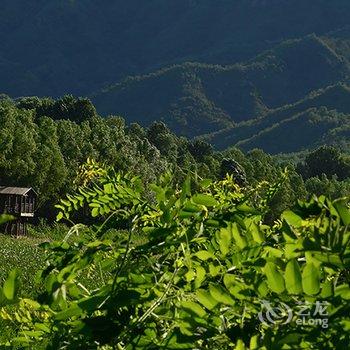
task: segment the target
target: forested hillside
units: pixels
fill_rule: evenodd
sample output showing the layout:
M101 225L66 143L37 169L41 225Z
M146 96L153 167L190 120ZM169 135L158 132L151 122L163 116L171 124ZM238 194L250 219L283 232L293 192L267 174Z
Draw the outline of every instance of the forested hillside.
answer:
M273 157L257 149L243 153L240 149L232 147L220 152L214 150L211 144L202 140L193 140L177 136L163 123L155 122L145 128L136 123L128 124L123 118L116 116L105 118L99 116L93 104L87 99L77 99L69 95L57 100L49 98L25 98L14 100L4 97L0 101L0 183L9 186L31 186L41 195L37 215L53 220L55 214L54 205L67 191L72 191L79 183L76 178L81 165L89 158L111 166L120 171L127 171L139 176L145 186L167 171L174 172L174 181L181 183L189 173L196 173L199 178L221 179L228 173L233 175L238 184L253 186L261 181L273 182L278 180L284 168L288 166L290 177L272 206L271 213L274 217L298 198L305 198L310 194L321 194L325 193L334 198L350 193L350 157L333 148L322 147L314 151L307 151L297 156L295 161L290 157ZM293 112L289 123L302 123L302 118L294 117L295 113L308 116L306 123L316 124L320 135L324 133L327 125L330 134L339 139L347 137L350 127L341 123L340 118L346 119L345 115L327 111L327 109L309 109L305 112ZM266 127L266 135L263 133L258 137L246 140L252 144L262 142L269 146L269 131L272 139L281 139L290 151L295 151L292 141L302 142L302 137L310 131L302 124L301 128L289 142L283 139L288 136L279 130L280 125L276 122L273 127ZM278 115L270 115L274 121ZM322 123L316 118L324 118ZM272 143L271 150L275 150Z
M289 41L278 46L245 63L231 66L220 66L197 64L185 64L168 68L146 76L130 78L94 97L98 110L105 114L111 113L116 109L130 120L148 123L154 118L163 120L177 132L193 137L223 129L240 122L262 117L273 110L302 99L313 91L318 90L341 81L346 83L350 72L349 62L343 57L338 55L321 39L313 35L302 39ZM332 101L323 101L321 106L331 107ZM138 101L137 105L132 101Z
M312 92L303 99L293 104L288 105L269 111L260 118L242 122L235 126L206 136L205 139L215 144L220 148L224 148L230 145L238 145L244 149L248 149L256 147L260 147L271 153L287 152L294 152L313 148L319 145L326 144L335 144L347 147L347 133L350 114L350 90L348 86L343 84L337 84L332 86Z
M136 75L175 63L187 61L198 61L207 63L228 64L247 60L285 40L303 37L311 33L322 35L348 25L349 2L342 0L330 1L318 0L310 2L299 0L288 1L264 0L239 0L235 1L217 0L152 0L148 1L136 0L104 0L102 4L92 0L33 1L13 0L3 0L1 6L0 23L0 36L2 47L0 62L1 90L14 96L25 95L61 95L65 93L88 94L107 84L115 83L127 75Z
M2 44L0 59L0 91L13 97L32 95L57 97L69 93L91 97L102 115L121 115L129 122L137 122L146 127L155 120L162 120L176 133L190 137L208 135L208 139L221 149L238 143L247 149L258 146L268 151L299 151L329 139L327 132L339 124L313 129L312 122L308 124L308 134L313 135L309 141L297 139L292 146L272 147L267 143L271 133L266 128L277 130L275 123L269 121L278 113L278 128L288 133L289 127L305 124L310 113L305 108L291 115L290 106L310 99L310 95L329 94L329 86L349 82L350 33L348 25L349 2L341 0L332 1L318 0L307 2L300 0L287 1L261 0L215 1L211 0L149 1L104 1L103 5L91 0L36 1L4 0L0 17L0 37ZM333 100L319 98L311 107L348 113L333 107ZM250 125L246 133L246 121ZM285 117L280 112L286 110Z

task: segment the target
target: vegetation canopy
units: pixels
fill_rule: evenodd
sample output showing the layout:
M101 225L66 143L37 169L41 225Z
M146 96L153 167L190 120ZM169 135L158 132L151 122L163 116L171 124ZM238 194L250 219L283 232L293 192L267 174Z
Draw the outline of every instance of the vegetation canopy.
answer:
M138 177L101 167L91 160L87 172L85 167L82 174L83 185L59 204L58 219L72 219L77 212L88 209L96 224L89 228L80 224L73 227L62 242L44 243L49 255L47 266L39 277L45 284L45 291L35 299L18 298L16 292L18 286L16 272L11 272L1 291L1 319L17 324L18 336L3 345L55 349L103 348L132 349L345 349L349 342L349 304L350 294L348 270L350 263L350 214L346 199L331 201L323 197L315 197L307 202L299 201L295 208L284 212L274 224L267 224L265 220L269 205L287 177L287 172L274 184L261 183L255 187L240 188L229 176L217 182L188 176L181 186L174 184L172 176L168 173L145 189ZM296 310L298 302L327 302L328 322L327 332L316 324L298 324L294 317L287 325L280 322L268 326L259 319L263 302L274 304L283 303ZM91 289L81 283L79 277L90 268L101 272L101 283Z

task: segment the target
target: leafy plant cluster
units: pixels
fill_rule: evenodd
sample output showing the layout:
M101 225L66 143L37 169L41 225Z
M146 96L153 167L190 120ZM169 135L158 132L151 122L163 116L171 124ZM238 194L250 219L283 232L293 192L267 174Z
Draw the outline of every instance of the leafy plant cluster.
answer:
M12 346L60 349L114 348L123 349L345 349L349 342L349 304L350 292L348 271L350 262L350 213L346 200L331 201L323 197L301 202L292 210L285 211L279 220L269 225L265 220L271 203L288 175L286 174L273 185L262 183L254 188L240 188L230 176L218 181L195 179L188 176L181 186L176 185L169 173L150 186L153 196L146 194L139 178L101 167L94 162L81 178L86 180L76 193L61 201L59 219L72 219L77 211L89 209L95 220L91 235L80 234L84 229L79 225L74 227L63 241L45 244L49 254L47 266L40 276L47 290L35 300L16 298L16 273L11 273L1 290L1 318L16 323L19 335L6 345ZM293 320L287 325L277 322L272 325L263 324L258 316L265 301L272 303L284 303L295 309L299 302L327 302L329 328L325 331L317 325L300 325ZM102 272L103 282L90 289L78 280L85 271L97 267ZM78 234L77 240L70 241L71 234Z

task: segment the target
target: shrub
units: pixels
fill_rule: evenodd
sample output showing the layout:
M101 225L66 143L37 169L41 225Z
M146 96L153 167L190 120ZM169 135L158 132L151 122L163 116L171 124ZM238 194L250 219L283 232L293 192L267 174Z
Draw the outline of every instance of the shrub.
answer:
M280 183L269 186L262 184L255 189L240 189L231 177L215 182L203 180L196 191L191 191L191 178L187 179L181 188L173 187L171 176L164 176L153 186L155 201L145 200L140 180L127 174L117 174L110 169L99 169L91 181L60 204L59 218L68 218L77 210L88 205L97 221L90 236L85 235L71 244L66 241L45 244L49 252L48 266L41 274L47 291L35 300L15 298L16 274L11 274L5 283L2 293L2 304L14 302L17 307L15 312L5 306L1 311L2 319L17 321L21 332L11 343L29 347L45 344L50 348L59 349L100 348L108 346L119 349L343 349L349 344L349 270L350 212L344 200L332 201L322 197L299 203L293 211L286 211L274 225L264 225L264 216L268 211L268 204L278 190ZM319 312L327 313L327 333L318 323L298 323L299 303L316 305ZM78 281L81 274L98 265L102 275L102 283L90 289ZM287 313L280 313L282 305Z

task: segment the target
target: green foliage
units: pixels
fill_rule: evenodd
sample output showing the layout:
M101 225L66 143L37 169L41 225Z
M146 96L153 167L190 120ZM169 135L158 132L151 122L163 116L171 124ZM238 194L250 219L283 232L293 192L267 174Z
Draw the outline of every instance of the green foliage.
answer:
M281 181L270 187L263 183L253 190L238 188L231 176L219 181L202 181L193 189L193 181L189 176L181 187L174 185L171 176L165 175L152 185L153 199L146 198L139 178L90 164L80 179L85 184L75 193L60 202L61 217L70 218L80 208L90 207L90 214L103 220L95 222L90 235L83 234L69 245L66 240L44 244L49 253L48 264L40 276L47 291L35 300L19 299L15 308L3 306L0 317L18 324L19 333L9 344L25 347L67 348L71 349L110 346L122 349L281 349L287 346L292 349L343 349L349 343L349 281L348 277L350 246L350 212L346 200L331 201L322 196L306 202L300 201L295 208L284 213L279 221L272 225L264 223L269 203L280 187ZM317 325L300 325L293 320L287 325L276 323L273 328L261 323L258 316L263 302L284 303L296 311L298 302L328 301L329 327L326 333ZM99 266L102 272L109 272L103 282L91 289L79 281L79 276L94 266ZM12 298L12 287L16 287L13 274L5 283L6 294Z
M350 162L349 158L343 156L339 150L333 147L323 146L308 154L305 159L304 164L301 168L301 171L304 177L307 178L320 176L323 174L328 178L335 176L340 180L344 180L350 176Z
M43 242L62 241L67 235L67 226L62 224L49 225L43 221L35 227L29 227L29 237L14 238L0 234L0 263L1 267L0 274L0 285L3 285L11 271L15 269L18 272L16 281L17 297L34 299L44 292L45 286L38 278L38 272L46 266L46 260L47 256L44 248L40 246ZM19 328L16 322L6 319L0 318L0 344L4 344L18 335ZM95 268L90 268L85 274L80 277L79 281L91 288L102 281L100 271ZM75 234L71 231L69 242L74 241ZM14 349L22 349L21 345L16 346L12 345Z
M289 167L289 175L283 186L270 203L269 222L273 221L287 208L298 199L306 198L308 193L320 195L325 193L331 198L337 198L350 193L347 182L348 172L348 161L347 156L332 148L317 149L314 153L297 154L300 163L296 168L292 163L292 156L286 156L283 162L257 149L244 153L235 148L220 152L214 151L211 145L201 140L190 140L174 135L164 123L155 122L148 128L143 128L137 124L127 126L122 118L113 116L103 119L92 112L77 123L71 120L76 119L73 106L88 102L68 96L60 100L26 98L15 101L5 99L0 101L0 118L2 122L0 149L0 181L1 185L29 186L34 187L39 194L40 201L38 215L53 219L56 215L52 205L63 195L76 189L77 185L74 181L80 165L89 158L108 164L121 171L128 171L139 176L146 188L168 169L174 173L174 181L179 184L185 179L188 172L197 173L199 178L223 179L228 174L233 176L237 184L250 188L262 181L276 182L284 167ZM43 110L53 115L43 116ZM326 178L319 175L326 173ZM338 175L337 179L331 175ZM304 163L300 162L305 157ZM60 117L59 111L63 111Z
M15 268L20 271L21 291L20 296L34 297L38 291L38 287L35 282L35 274L45 266L45 256L44 251L37 246L42 242L42 239L29 238L17 239L13 239L1 234L0 239L1 244L0 247L1 262L0 281L3 283L6 279L7 274L13 269Z
M0 101L0 120L2 126L0 132L0 185L27 186L34 187L39 194L40 201L38 214L50 218L54 216L53 205L65 192L75 190L74 180L81 164L89 158L97 159L101 162L105 162L122 171L130 171L141 176L142 181L147 184L155 180L158 175L170 168L176 169L178 181L182 180L187 171L197 171L203 176L217 174L218 161L214 160L214 155L211 151L203 158L195 159L190 152L190 141L176 136L162 123L152 125L146 130L139 126L127 127L122 118L113 116L104 119L96 115L94 108L90 101L67 96L58 100L31 98L24 98L14 101L7 99Z
M330 179L323 175L320 177L315 177L305 180L305 186L308 192L319 196L323 194L330 198L334 199L350 195L350 184L348 179L344 181L340 181L333 177Z
M282 169L272 157L257 149L245 154L236 149L230 149L224 152L214 151L211 145L201 140L190 140L174 135L164 123L156 122L146 129L136 124L126 125L122 118L113 116L104 119L92 113L78 120L74 112L78 107L72 107L84 102L89 105L87 101L68 96L59 100L32 98L25 98L14 101L6 99L0 101L0 117L2 122L0 148L0 181L1 185L26 186L33 187L39 194L40 201L37 215L53 219L55 215L53 205L64 193L74 191L77 185L74 181L81 165L89 158L108 164L121 171L128 171L139 176L146 187L167 170L173 170L175 182L180 183L185 180L187 172L198 173L198 179L203 178L220 179L225 178L226 174L233 175L236 182L242 186L253 186L260 181L276 182ZM291 179L276 198L272 210L277 216L297 198L301 198L306 194L302 192L304 187L294 170L290 170Z

